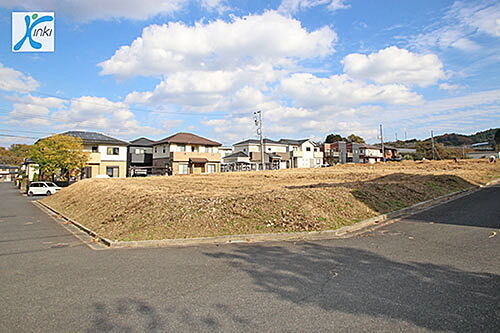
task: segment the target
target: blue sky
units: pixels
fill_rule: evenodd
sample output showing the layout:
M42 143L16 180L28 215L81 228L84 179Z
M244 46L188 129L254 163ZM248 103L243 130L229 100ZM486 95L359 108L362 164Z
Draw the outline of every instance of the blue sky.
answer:
M22 142L31 143L33 139L5 135L38 137L73 129L98 131L123 139L132 139L142 136L158 139L179 131L189 131L229 144L255 135L252 113L256 110L263 110L265 135L272 138L304 138L323 139L328 133L357 134L372 142L377 140L377 127L382 122L386 138L426 138L432 129L437 134L454 132L471 133L500 125L500 1L298 0L264 1L180 0L106 1L0 0L0 135L0 145ZM56 16L55 53L11 53L11 12L15 11L54 11Z

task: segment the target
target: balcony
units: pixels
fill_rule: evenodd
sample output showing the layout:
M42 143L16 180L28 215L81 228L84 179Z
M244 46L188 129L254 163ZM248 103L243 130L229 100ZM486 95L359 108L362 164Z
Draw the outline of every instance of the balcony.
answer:
M313 157L316 158L323 158L324 156L323 152L316 152L316 150L313 154Z
M301 150L296 150L289 152L291 153L291 157L296 157L300 158L304 156L304 152Z
M97 152L98 153L90 153L89 155L89 159L87 163L100 163L101 161L101 154Z

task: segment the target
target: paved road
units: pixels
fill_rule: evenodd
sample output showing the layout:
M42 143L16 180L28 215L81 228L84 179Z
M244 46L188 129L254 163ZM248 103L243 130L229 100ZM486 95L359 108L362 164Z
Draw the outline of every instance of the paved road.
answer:
M500 234L490 238L500 227L500 187L486 188L474 194L369 233L351 239L294 243L269 243L254 245L230 245L175 248L93 251L22 196L9 184L0 184L0 332L112 332L223 331L451 331L498 332L500 327Z

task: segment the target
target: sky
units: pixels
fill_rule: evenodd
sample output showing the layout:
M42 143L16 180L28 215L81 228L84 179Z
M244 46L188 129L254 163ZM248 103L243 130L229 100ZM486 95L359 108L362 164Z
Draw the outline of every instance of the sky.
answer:
M13 143L32 143L38 138L70 130L91 130L127 140L143 137L160 139L178 132L192 132L229 145L243 139L257 137L252 113L262 110L264 136L274 139L286 138L323 140L329 132L346 136L353 133L363 137L369 142L378 142L378 126L383 123L384 139L428 138L432 129L435 135L454 132L468 134L500 126L500 1L392 0L278 0L274 1L174 0L0 0L0 145L7 146ZM15 53L11 51L11 12L35 10L55 12L55 52Z

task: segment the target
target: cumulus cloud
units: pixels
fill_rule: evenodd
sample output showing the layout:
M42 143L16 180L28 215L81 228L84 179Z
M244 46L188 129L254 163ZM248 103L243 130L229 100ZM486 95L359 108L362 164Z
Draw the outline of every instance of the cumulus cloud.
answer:
M399 84L381 85L368 84L358 80L354 80L345 75L333 75L327 78L321 78L309 73L297 73L281 81L281 89L285 95L293 100L296 105L313 108L335 105L355 105L367 103L410 104L416 104L421 102L421 97L404 86Z
M76 21L84 22L101 19L123 18L137 20L143 20L159 14L171 14L183 8L190 0L143 0L139 1L133 0L48 0L0 0L0 6L12 9L22 8L31 11L40 10L41 8L53 10L63 16L69 17Z
M43 97L37 97L29 94L22 96L6 96L5 98L13 103L12 107L13 107L12 111L8 114L6 123L13 125L34 125L41 126L50 125L50 119L49 114L51 109L58 108L64 105L64 100L58 98L50 97L45 98Z
M282 1L278 9L278 11L285 13L294 13L314 7L322 5L326 5L328 10L333 11L350 8L350 5L346 5L345 0L282 0Z
M35 79L30 76L23 73L12 68L6 67L0 63L0 90L10 91L17 92L27 92L32 91L38 88L39 84Z
M347 55L343 60L344 71L353 78L364 79L368 79L378 83L386 84L391 83L411 85L418 85L424 87L434 84L440 79L446 78L443 69L443 65L439 58L433 54L421 54L413 53L407 50L393 46L368 55L356 53Z
M333 45L337 38L336 33L328 26L309 32L301 26L300 21L286 17L269 10L261 15L249 15L241 18L235 17L229 22L218 20L207 23L198 22L192 27L180 22L172 22L162 25L152 25L145 28L141 36L130 45L121 47L111 58L99 64L102 69L101 74L110 74L123 78L137 75L152 76L165 75L180 71L193 70L203 71L236 68L242 65L257 64L264 62L272 63L276 65L285 64L287 59L300 59L327 56L333 52Z

